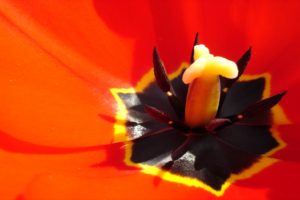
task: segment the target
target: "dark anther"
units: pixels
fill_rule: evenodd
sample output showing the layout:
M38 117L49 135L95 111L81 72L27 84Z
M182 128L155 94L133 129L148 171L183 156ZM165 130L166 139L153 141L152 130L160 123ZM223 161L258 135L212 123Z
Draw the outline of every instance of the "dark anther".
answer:
M191 65L194 61L194 46L198 45L199 40L198 42L199 38L198 37L198 33L197 31L194 41L192 51L190 59L190 61Z
M154 48L153 55L154 73L156 81L157 84L162 91L167 94L169 101L172 107L178 116L179 118L183 119L184 113L184 107L176 95L174 90L167 75L166 70L161 60L157 50L158 49Z
M169 115L151 106L145 105L145 109L146 113L147 113L151 116L158 121L162 122L162 123L170 125L170 126L183 131L186 132L189 130L189 126L188 128L183 122L176 120L172 119Z
M250 47L242 56L237 62L238 70L239 71L238 76L234 79L228 79L226 82L226 87L229 88L235 83L244 72L247 66L249 61L250 61L252 51L252 47Z
M129 141L134 142L135 142L135 141L143 139L149 137L162 134L166 133L171 130L173 129L170 127L166 127L168 128L164 128L159 130L154 131L150 131L145 133L141 136L135 139Z
M214 119L209 122L210 123L206 125L205 128L206 128L208 132L213 132L214 130L224 126L225 125L229 125L231 122L231 120L226 118L216 118L218 119Z
M165 69L165 68L161 60L156 48L154 48L153 55L154 72L156 79L156 81L158 85L162 90L164 92L171 92L171 88L173 90L166 72ZM173 91L172 92L173 94Z
M246 119L250 119L256 116L268 111L274 106L279 103L279 102L286 93L286 91L281 93L280 93L271 97L261 100L249 106L241 113L237 115L229 117L234 123ZM252 119L251 123L254 124L256 123L261 124L257 120L266 120L265 118L261 119L262 118L258 118L256 121L253 121ZM268 121L268 123L271 123L271 121Z
M248 107L242 114L245 117L250 117L256 115L261 114L261 113L271 109L274 106L279 103L279 102L286 93L286 91L268 98L262 100Z
M221 84L222 90L220 98L219 107L217 115L219 115L219 113L222 107L228 91L232 86L239 78L244 72L251 57L252 47L250 47L242 56L237 62L238 70L239 71L238 76L234 79L228 79L224 77L220 77Z

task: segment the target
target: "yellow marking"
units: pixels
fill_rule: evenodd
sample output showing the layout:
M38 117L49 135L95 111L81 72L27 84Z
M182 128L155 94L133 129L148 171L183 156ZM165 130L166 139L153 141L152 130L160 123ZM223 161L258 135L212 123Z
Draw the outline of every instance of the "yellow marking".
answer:
M281 106L277 105L273 107L272 110L273 113L277 113L273 115L273 118L274 124L281 125L291 124L292 122L288 119Z
M273 154L281 149L285 148L287 144L280 138L280 132L278 130L278 126L275 124L271 129L272 136L274 137L279 144L277 147L268 152L263 155L265 156L269 156L273 155ZM274 115L276 114L275 112Z
M128 89L120 88L111 88L110 90L117 103L118 107L118 110L115 117L116 118L116 122L114 125L114 140L115 142L124 141L127 139L127 135L126 134L127 132L125 124L126 120L126 117L128 112L126 107L122 100L119 96L118 94L120 93L124 93L126 94L131 93L135 93L135 89L133 88L126 88Z
M263 156L258 162L254 164L250 167L239 174L232 174L222 186L219 191L212 188L208 185L201 181L195 178L180 176L164 170L160 169L159 167L142 164L135 163L130 160L132 153L132 143L129 141L125 148L125 156L124 161L128 166L132 166L136 167L141 168L143 173L156 176L160 176L164 180L185 185L187 186L201 188L217 196L222 196L228 187L237 180L249 178L250 177L276 162L278 160L266 157L273 154L286 146L285 142L280 138L279 133L277 129L277 122L283 122L288 123L289 121L282 109L278 104L272 110L274 117L274 125L271 130L272 134L279 144L278 146L265 154ZM126 107L122 100L118 94L122 93L127 94L133 94L137 92L142 92L154 79L153 69L144 75L135 88L122 89L116 88L112 88L111 91L118 104L118 110L116 116L117 121L115 127L115 141L128 141L127 131L125 126L127 111ZM252 80L258 78L263 77L266 81L265 88L263 94L263 98L266 98L270 96L270 83L271 75L267 73L259 75L243 75L240 79L240 81ZM180 68L170 75L170 79L173 79L179 75L184 68L188 66L188 63L183 63Z

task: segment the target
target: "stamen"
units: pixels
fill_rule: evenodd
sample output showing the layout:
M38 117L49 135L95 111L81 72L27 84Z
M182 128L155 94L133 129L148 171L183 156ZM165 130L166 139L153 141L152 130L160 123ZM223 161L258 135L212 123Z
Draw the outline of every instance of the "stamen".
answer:
M179 121L175 120L174 120L167 114L151 106L145 105L145 111L151 116L158 121L162 122L162 123L170 125L170 126L176 128L174 129L179 129L183 131L184 132L188 131L189 129L186 125Z
M170 91L172 87L166 73L165 68L156 49L157 48L154 48L153 55L154 72L156 79L156 81L158 85L162 90L164 92L168 92Z
M197 32L195 37L193 46L190 60L191 65L194 61L194 48L197 44L198 46L198 40L199 40L198 36L198 32Z
M154 73L156 81L157 84L162 91L167 94L168 98L169 101L174 111L175 111L179 118L183 118L184 112L184 107L176 95L174 90L167 75L166 70L161 60L157 50L154 47L153 55Z
M238 75L237 77L233 79L229 79L222 77L223 87L225 87L230 88L238 79L244 72L246 68L251 57L252 50L251 46L242 56L237 62L238 71Z
M238 119L241 119L245 117L249 118L262 113L269 110L279 102L286 93L286 91L281 93L280 93L271 97L265 99L257 102L257 103L254 104L249 106L243 113L237 116Z
M209 132L213 132L216 129L226 124L227 124L231 123L231 120L226 118L216 118L218 119L214 119L209 122L210 123L205 126L205 127Z
M228 91L232 86L239 78L244 72L247 66L249 61L250 61L252 50L251 46L242 56L237 62L238 70L238 75L237 77L233 79L229 79L224 77L220 77L221 85L223 87L220 99L219 105L219 109L221 108L223 104L226 97ZM220 111L221 110L218 110L218 115Z

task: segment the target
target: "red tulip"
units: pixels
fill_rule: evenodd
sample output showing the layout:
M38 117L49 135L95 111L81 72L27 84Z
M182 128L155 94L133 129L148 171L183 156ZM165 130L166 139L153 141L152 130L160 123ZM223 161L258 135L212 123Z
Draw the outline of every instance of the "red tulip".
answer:
M0 195L1 199L156 199L218 199L215 195L202 189L162 180L158 185L153 184L154 177L140 172L125 165L122 161L124 155L122 148L109 145L114 139L113 123L99 118L99 114L115 116L117 109L117 104L109 89L135 86L140 79L152 66L151 54L154 45L158 47L169 72L175 71L184 61L188 61L194 35L198 30L201 43L205 43L216 54L235 60L251 45L253 49L253 56L245 74L261 74L266 72L271 74L271 94L275 94L283 90L289 91L280 103L291 124L286 124L279 127L280 137L288 145L273 156L282 159L249 178L237 181L229 187L221 197L225 199L298 199L300 195L296 189L300 178L299 152L299 137L296 133L299 127L298 106L299 66L300 62L298 58L300 43L299 13L300 5L299 1L180 1L111 1L106 0L84 1L30 1L2 0L0 4L0 36L1 60L0 86L2 94L1 102L0 157Z

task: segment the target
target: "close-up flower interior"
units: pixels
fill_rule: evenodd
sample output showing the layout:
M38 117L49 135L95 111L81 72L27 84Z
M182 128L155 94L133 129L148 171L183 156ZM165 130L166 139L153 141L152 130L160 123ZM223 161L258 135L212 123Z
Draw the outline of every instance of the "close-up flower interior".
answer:
M218 0L134 0L130 1L114 0L43 1L39 0L22 1L14 0L1 0L0 5L0 70L1 105L0 154L0 200L47 200L152 199L171 200L192 199L265 200L300 199L298 184L300 177L300 162L299 110L300 62L299 58L300 48L300 3L295 0L262 1Z
M156 85L151 81L139 92L139 87L135 89L113 89L112 91L120 105L120 111L115 117L121 123L120 117L124 117L123 133L124 139L128 134L131 144L127 149L127 162L147 164L141 167L147 172L156 175L160 173L167 180L184 183L189 186L199 186L217 195L222 195L224 188L228 187L230 182L239 177L244 177L243 172L248 176L255 171L259 171L262 166L271 165L269 160L261 161L264 157L284 146L276 130L276 118L284 117L279 108L271 110L281 99L285 94L285 92L262 100L264 92L269 85L264 76L251 77L243 80L241 75L250 59L251 53L251 48L235 63L224 58L212 56L204 45L198 45L198 35L196 35L195 44L192 54L191 65L184 69L170 82L156 48L153 53L154 72ZM116 136L120 139L122 130L119 123L115 130ZM178 175L172 177L168 172ZM189 83L189 86L185 85L185 81ZM250 167L256 163L255 167ZM236 177L230 175L234 173Z

